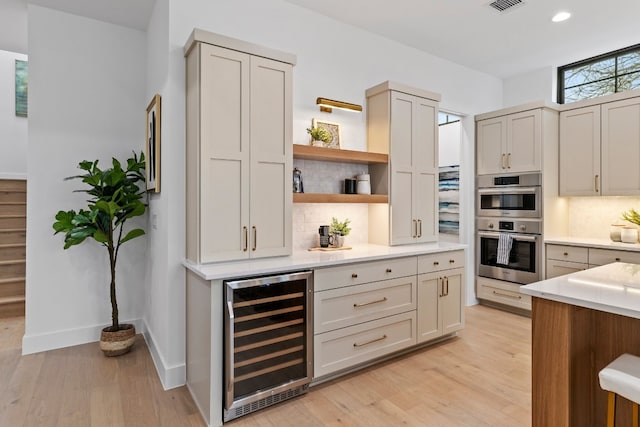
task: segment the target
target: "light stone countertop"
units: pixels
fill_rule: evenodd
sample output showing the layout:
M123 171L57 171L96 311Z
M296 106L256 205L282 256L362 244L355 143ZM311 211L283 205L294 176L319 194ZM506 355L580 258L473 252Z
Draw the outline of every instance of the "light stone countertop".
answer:
M465 249L467 245L445 242L395 246L373 245L367 244L353 246L351 250L329 251L294 251L291 256L266 258L229 262L201 264L195 264L187 260L183 261L184 266L205 280L225 279L245 277L307 269L314 269L352 263L412 256Z
M521 293L554 301L634 318L640 319L640 264L633 264L617 262L526 285L520 287Z
M585 246L593 248L621 250L640 252L640 243L630 243L614 242L608 239L585 238L567 237L562 237L558 238L551 238L543 240L545 244L556 244L572 246Z

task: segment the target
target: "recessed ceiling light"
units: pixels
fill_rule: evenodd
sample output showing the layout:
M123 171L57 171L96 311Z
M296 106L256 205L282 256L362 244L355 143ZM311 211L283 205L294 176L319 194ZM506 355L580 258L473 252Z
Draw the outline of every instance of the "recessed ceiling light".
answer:
M571 16L572 15L568 12L560 12L553 16L552 21L555 22L561 22L566 20L570 18Z

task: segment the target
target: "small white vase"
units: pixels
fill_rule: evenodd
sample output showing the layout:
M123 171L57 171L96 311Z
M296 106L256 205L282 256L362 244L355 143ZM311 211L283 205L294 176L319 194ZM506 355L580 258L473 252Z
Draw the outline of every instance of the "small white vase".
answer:
M312 146L317 147L323 147L324 145L325 144L321 141L315 140L312 141Z

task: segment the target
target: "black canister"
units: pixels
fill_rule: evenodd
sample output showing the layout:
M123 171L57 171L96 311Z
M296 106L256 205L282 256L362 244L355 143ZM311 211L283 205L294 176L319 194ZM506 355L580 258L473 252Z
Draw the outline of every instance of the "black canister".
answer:
M356 194L356 179L352 178L348 178L344 180L344 193L347 194Z

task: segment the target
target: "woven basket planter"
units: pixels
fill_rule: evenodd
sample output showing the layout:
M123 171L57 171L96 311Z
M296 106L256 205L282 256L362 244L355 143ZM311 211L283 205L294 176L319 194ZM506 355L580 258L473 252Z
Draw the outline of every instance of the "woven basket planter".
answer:
M103 352L104 355L109 357L122 355L129 352L135 341L135 334L136 334L134 325L130 324L120 324L120 330L112 332L108 330L112 327L106 327L102 329L100 340L100 348Z

